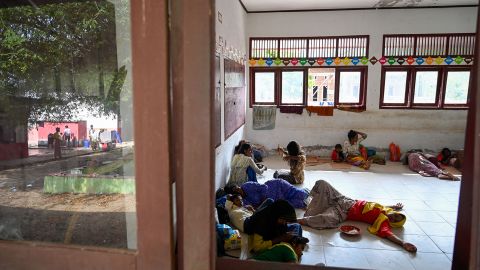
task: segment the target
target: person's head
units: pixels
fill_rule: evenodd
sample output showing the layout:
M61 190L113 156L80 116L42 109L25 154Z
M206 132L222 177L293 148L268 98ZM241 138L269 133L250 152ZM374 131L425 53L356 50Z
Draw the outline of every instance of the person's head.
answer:
M270 207L273 207L273 211L274 215L276 218L276 223L279 225L285 225L288 223L293 223L297 222L296 214L295 210L292 205L288 202L284 200L279 199L271 204Z
M442 155L445 159L450 157L451 155L451 150L448 148L443 148L441 152Z
M66 125L65 128L68 128L68 125Z
M406 221L406 217L404 214L394 211L391 212L387 214L387 215L389 222L392 227L401 227Z
M226 185L224 188L225 193L230 194L238 194L242 196L246 195L245 194L243 190L240 186L234 184L232 185Z
M233 203L235 205L239 207L242 207L243 205L243 201L241 195L237 194L229 194L228 196L227 194L227 199Z
M251 145L249 143L245 143L241 145L239 149L238 154L242 154L246 156L252 156L252 150L253 152Z
M56 129L56 132L60 132L60 128L58 126Z
M335 147L335 151L338 152L342 152L342 145L340 144L336 144Z
M350 130L347 135L350 142L350 143L354 143L357 142L358 138L358 133L356 131L352 130Z
M290 243L294 250L297 255L298 259L300 259L303 254L303 252L307 243L309 242L309 239L304 237L298 236L293 236L291 241Z
M93 129L93 125L90 125L90 128Z
M300 146L296 141L290 141L287 146L287 150L289 155L292 156L297 156L299 155L301 151Z

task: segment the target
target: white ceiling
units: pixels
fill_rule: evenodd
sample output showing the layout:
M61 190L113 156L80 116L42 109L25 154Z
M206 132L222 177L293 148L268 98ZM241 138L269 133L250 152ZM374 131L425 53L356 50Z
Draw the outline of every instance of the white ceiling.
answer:
M240 0L244 5L248 12L269 11L304 10L344 9L360 9L383 8L421 7L453 6L466 5L478 5L479 0Z

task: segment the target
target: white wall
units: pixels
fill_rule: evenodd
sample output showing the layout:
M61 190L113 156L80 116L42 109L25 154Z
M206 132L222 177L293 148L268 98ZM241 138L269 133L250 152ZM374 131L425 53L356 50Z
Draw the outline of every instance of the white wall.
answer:
M365 132L369 135L364 145L386 148L391 141L400 145L402 149L419 148L437 149L446 146L456 149L463 148L467 111L423 110L379 110L381 66L378 62L375 66L369 65L367 93L367 111L362 113L347 112L335 110L333 117L308 116L304 109L303 115L282 114L277 110L276 126L274 130L264 131L252 130L252 108L247 108L246 136L248 140L260 143L272 149L278 145L285 145L291 140L297 140L304 146L322 145L332 146L345 140L347 131L354 128ZM321 36L370 34L370 56L381 57L382 40L383 34L424 33L449 33L476 32L477 8L461 8L384 10L317 12L267 13L247 14L247 37Z
M232 47L241 51L244 55L246 52L246 36L245 32L246 14L238 0L217 0L216 3L216 39L218 43L220 35L225 42L226 40L227 47ZM235 146L240 140L244 138L245 132L245 125L238 129L235 133L225 140L224 127L224 60L223 53L220 54L221 70L221 83L222 87L221 92L222 115L221 120L221 140L222 144L216 149L216 163L215 187L217 188L224 185L227 179L229 172L230 164L233 154L233 150ZM222 15L222 23L219 22L218 17L218 10Z

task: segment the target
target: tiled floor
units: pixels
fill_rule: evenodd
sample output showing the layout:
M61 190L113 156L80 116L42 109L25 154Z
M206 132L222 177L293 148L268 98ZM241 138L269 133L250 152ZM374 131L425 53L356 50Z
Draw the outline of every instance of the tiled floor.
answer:
M324 230L317 230L304 226L304 236L309 238L310 242L301 261L302 264L313 264L323 263L328 266L370 269L415 269L419 270L436 269L450 269L453 249L460 182L455 182L423 177L411 172L407 167L397 163L389 163L384 166L374 164L368 172L354 167L348 168L329 163L306 168L305 173L306 179L303 187L312 188L316 180L321 179L326 180L342 193L352 198L374 201L384 204L392 204L400 201L405 205L404 212L407 216L407 221L402 229L392 229L398 236L416 245L418 249L417 254L411 254L387 240L368 233L367 224L347 221L346 224L352 224L360 228L363 233L358 237L350 237L340 234L336 229ZM264 164L270 169L258 178L260 183L270 179L275 169L286 168L286 164L279 157L271 157L266 159ZM303 216L303 210L297 210L297 216Z

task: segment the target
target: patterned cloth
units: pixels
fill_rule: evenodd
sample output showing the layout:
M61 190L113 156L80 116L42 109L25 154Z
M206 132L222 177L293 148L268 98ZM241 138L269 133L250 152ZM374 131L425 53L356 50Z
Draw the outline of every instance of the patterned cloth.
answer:
M312 190L310 194L312 196L312 200L308 206L306 211L304 217L308 226L319 229L333 228L337 227L342 222L346 220L349 209L354 205L356 201L343 195L327 182L324 180L318 180Z
M262 174L263 170L259 169L252 158L241 154L236 154L233 158L231 165L230 175L229 177L228 184L234 184L241 185L246 182L247 182L248 178L247 172L247 168L251 167L257 174Z
M411 170L416 172L418 173L422 171L432 176L433 176L437 177L438 175L443 173L443 171L436 166L426 158L423 154L419 153L410 153L408 156L408 165Z
M275 106L253 106L253 130L271 130L275 128L276 112L277 107Z

